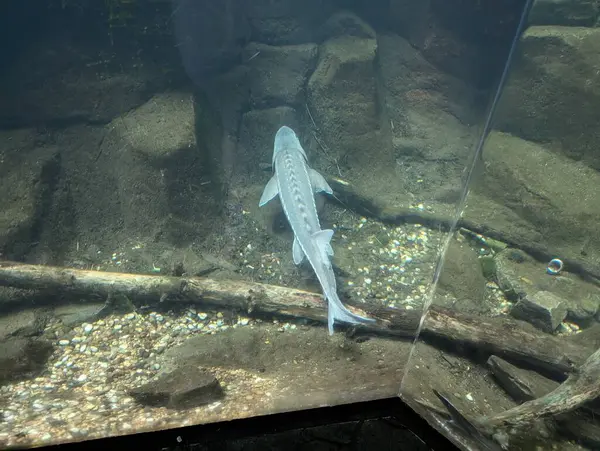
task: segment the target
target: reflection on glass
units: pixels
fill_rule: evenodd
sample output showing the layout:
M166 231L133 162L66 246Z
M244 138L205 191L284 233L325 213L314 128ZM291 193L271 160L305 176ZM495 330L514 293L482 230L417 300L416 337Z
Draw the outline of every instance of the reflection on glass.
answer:
M456 230L451 230L446 253L441 258L439 284L431 290L432 307L425 316L402 383L400 396L465 449L597 449L600 427L595 417L600 363L596 337L600 292L598 284L597 220L593 205L600 187L594 153L599 140L593 124L597 123L598 85L597 5L538 1L525 5L526 30L517 30L517 43L506 86L500 78L498 104L494 98L489 115L491 131L484 127L481 140L488 138L472 166L480 171L470 184L465 208L460 210ZM432 383L434 373L440 377Z
M536 1L523 36L517 30L525 2L378 1L343 4L334 0L282 1L137 0L53 0L35 9L22 2L4 2L0 16L0 37L5 44L0 81L0 447L29 447L156 430L394 396L400 395L423 416L466 446L522 446L517 433L500 426L516 405L535 398L539 404L521 404L531 441L560 447L571 441L594 449L595 348L598 263L596 223L598 90L597 7L593 2ZM374 320L354 327L337 321L330 337L324 291L354 315ZM488 107L509 59L514 61L489 134ZM285 125L299 140L276 150L275 135ZM559 389L559 404L543 397L572 375ZM521 37L513 59L508 56L515 35ZM463 215L456 223L468 187L470 191ZM273 201L259 208L262 192ZM431 284L444 261L435 292Z

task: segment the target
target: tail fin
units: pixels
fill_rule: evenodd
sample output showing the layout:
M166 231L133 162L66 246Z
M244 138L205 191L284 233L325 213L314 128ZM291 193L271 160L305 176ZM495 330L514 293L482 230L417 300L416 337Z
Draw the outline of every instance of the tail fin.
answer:
M334 323L339 321L351 324L367 324L372 323L376 320L364 317L353 313L344 306L336 295L336 300L328 299L328 329L329 335L333 335L333 329Z

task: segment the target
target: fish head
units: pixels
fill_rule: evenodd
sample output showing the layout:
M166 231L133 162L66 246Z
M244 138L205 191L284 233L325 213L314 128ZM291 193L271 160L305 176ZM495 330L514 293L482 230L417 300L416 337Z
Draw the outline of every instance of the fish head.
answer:
M301 153L305 160L307 160L307 156L296 134L290 127L286 126L282 126L277 132L275 137L274 144L274 149L272 162L275 163L275 159L278 153L285 150L288 151L297 151Z

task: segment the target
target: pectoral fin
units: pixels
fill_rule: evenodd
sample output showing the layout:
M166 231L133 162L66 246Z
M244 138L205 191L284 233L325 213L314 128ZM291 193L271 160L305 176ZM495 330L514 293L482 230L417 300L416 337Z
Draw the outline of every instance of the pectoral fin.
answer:
M259 202L259 207L261 207L277 196L279 192L278 189L277 179L275 174L269 181L265 187Z
M299 242L297 238L295 236L293 243L293 260L296 265L297 265L301 264L304 259L305 255Z
M330 242L334 233L334 231L330 229L326 229L313 233L312 237L318 244L319 248L324 249L327 255L331 256L335 255Z
M309 170L309 176L312 188L315 193L322 192L329 194L334 194L332 189L327 182L324 177L315 170L311 168Z

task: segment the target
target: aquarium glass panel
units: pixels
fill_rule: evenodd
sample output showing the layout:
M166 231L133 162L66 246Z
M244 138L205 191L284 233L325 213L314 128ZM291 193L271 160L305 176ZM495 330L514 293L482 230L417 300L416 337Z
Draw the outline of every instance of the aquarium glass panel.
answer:
M400 397L463 449L599 449L598 400L600 358L598 347L600 292L600 270L597 204L600 198L599 157L600 85L599 2L539 0L522 4L522 25L517 27L514 44L494 89L466 186L464 204L460 206L438 264L439 277L435 278L400 390Z
M597 1L537 1L524 35L518 29L526 1L483 2L476 0L51 0L44 2L3 1L0 7L0 290L0 448L35 447L399 396L435 424L434 414L449 419L447 400L478 434L490 431L472 419L505 412L519 403L496 378L501 365L525 365L537 372L529 395L539 399L587 361L595 340L593 335L597 306L596 160L598 112ZM547 436L553 444L574 435L584 444L592 407L573 404L571 417L549 403ZM596 393L594 385L579 385L563 398L568 405Z

